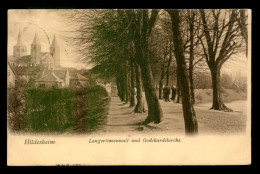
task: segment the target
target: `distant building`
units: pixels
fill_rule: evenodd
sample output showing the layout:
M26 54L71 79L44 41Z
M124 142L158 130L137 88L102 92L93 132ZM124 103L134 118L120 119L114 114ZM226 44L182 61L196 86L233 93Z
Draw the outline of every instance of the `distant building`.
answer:
M15 86L16 78L16 73L13 68L9 62L7 62L7 87L10 88L11 88Z
M85 73L85 71L79 70L72 68L65 68L60 66L60 47L54 34L54 38L50 47L50 52L41 52L41 46L39 37L36 32L33 41L31 45L31 54L27 56L27 49L24 45L22 40L21 31L19 30L18 38L17 43L13 48L13 56L8 56L8 66L13 67L12 71L16 74L18 79L27 82L32 82L33 86L40 87L49 87L53 86L60 87L68 87L81 86L83 87L88 85L87 78L81 75L81 73ZM10 84L12 79L10 78Z
M88 79L84 76L80 74L76 71L75 70L73 71L69 71L70 77L70 87L74 88L75 87L85 87L89 86Z
M19 66L24 66L28 67L40 65L50 69L54 69L58 67L60 67L60 50L55 35L52 42L52 43L50 47L50 52L41 52L41 45L39 37L37 33L35 33L34 39L31 45L31 55L26 55L27 51L26 47L22 44L21 34L19 30L17 45L14 46L13 51L14 49L13 57L10 57L10 59L16 66L21 67Z
M53 71L46 71L44 70L42 74L39 78L35 80L35 85L36 87L40 87L42 88L55 86L56 87L62 87L62 80L58 77L55 75Z
M55 86L56 87L69 87L69 74L68 70L43 70L43 71L40 77L35 80L35 85L36 87L40 87L42 88Z
M19 78L19 79L23 79L24 80L27 82L29 82L30 79L37 79L35 78L39 77L40 73L42 72L42 68L39 66L25 67L27 66L17 66L15 67L14 68L14 69Z

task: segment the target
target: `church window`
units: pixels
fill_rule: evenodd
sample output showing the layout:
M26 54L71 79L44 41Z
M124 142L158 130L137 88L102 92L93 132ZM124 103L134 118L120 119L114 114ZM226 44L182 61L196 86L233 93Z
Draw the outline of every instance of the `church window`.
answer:
M8 78L10 75L10 71L8 69Z

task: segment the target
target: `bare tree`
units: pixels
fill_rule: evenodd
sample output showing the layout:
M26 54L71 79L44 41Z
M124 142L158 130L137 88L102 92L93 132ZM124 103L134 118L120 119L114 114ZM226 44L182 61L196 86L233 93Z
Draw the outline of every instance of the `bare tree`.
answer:
M137 113L141 113L145 112L144 104L143 102L142 87L141 72L140 66L136 63L135 64L135 69L136 79L137 95L137 102L134 112Z
M232 111L231 109L227 108L224 104L222 100L220 89L221 88L220 83L220 72L221 68L226 61L241 48L242 41L239 37L239 27L236 22L236 19L238 14L238 10L208 10L206 11L201 8L200 12L203 25L203 31L204 35L201 39L201 42L206 60L211 73L212 80L213 94L213 102L212 109L217 110Z
M240 16L239 18L237 15L237 21L239 25L241 33L241 34L243 37L246 43L246 54L248 57L248 31L247 27L248 23L247 25L248 16L246 12L247 12L246 10L243 9L239 10Z
M180 85L182 96L182 103L184 119L185 127L185 133L190 135L193 134L197 134L198 132L198 127L195 109L194 111L191 95L190 86L188 76L184 53L182 37L181 38L180 26L181 22L180 18L180 14L179 10L166 10L169 14L171 18L172 24L172 28L174 47L174 51L177 64L177 71L178 81Z
M153 28L155 24L159 11L157 10L152 10L149 16L149 14L148 10L129 10L127 11L129 18L130 20L131 18L131 28L134 29L134 38L133 40L135 48L137 54L136 60L138 64L139 64L141 69L142 79L143 84L147 103L148 107L148 115L145 121L144 120L144 124L149 124L150 122L159 123L163 120L163 114L156 92L155 88L153 84L153 79L151 66L149 54L149 44L148 40L151 34Z
M130 107L135 107L136 103L135 102L135 80L134 82L135 78L135 70L134 63L131 59L130 63L130 67L131 77L130 75L131 80L130 84L131 88L130 97Z

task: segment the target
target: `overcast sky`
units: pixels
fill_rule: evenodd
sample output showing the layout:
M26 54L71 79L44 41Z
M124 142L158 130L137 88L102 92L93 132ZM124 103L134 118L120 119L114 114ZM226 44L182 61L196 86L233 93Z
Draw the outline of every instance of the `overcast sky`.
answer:
M17 42L19 27L21 28L22 39L24 44L27 48L27 54L30 54L30 49L36 30L40 38L43 52L49 52L49 47L55 34L58 41L60 47L61 63L62 66L82 68L91 68L91 65L77 61L79 57L73 53L72 47L65 42L65 38L69 33L65 32L70 29L70 26L68 25L66 17L62 14L65 10L8 10L8 55L13 55L13 47ZM239 72L241 72L241 75L245 76L247 72L247 61L246 57L244 53L240 53L231 57L231 59L225 63L223 67L222 72L226 72L234 75Z

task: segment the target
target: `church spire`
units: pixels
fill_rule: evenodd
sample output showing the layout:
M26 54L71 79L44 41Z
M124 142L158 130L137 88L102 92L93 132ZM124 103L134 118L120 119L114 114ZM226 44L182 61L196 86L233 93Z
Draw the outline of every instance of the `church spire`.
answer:
M59 67L60 65L60 46L59 48L58 44L55 34L50 48L50 52L54 59L54 63L55 67Z
M39 37L37 32L35 32L34 40L33 40L32 44L39 45L40 45L40 42Z
M23 44L22 43L21 32L21 28L19 28L18 38L16 46L22 46Z
M26 55L27 54L27 50L26 46L23 45L21 31L21 27L19 27L19 31L18 36L17 43L13 48L13 56L17 58L19 58Z
M58 44L55 34L54 33L54 37L52 42L51 47L59 47Z

